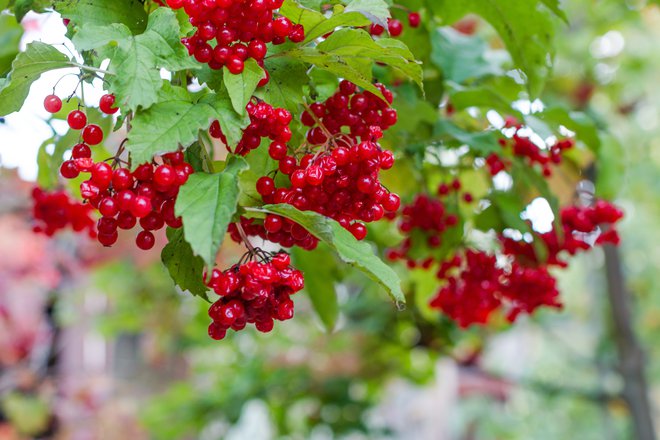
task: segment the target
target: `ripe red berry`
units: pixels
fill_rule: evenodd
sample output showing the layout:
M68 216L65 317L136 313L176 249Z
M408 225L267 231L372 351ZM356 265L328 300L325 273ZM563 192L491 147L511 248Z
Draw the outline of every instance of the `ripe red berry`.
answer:
M366 237L367 233L367 229L366 228L362 223L357 222L353 224L352 224L349 229L350 231L357 240L362 240Z
M101 143L104 135L102 130L99 126L94 124L91 124L86 126L83 130L82 137L85 143L89 145L97 145Z
M73 179L79 176L79 171L75 164L72 160L68 160L63 162L60 167L60 173L64 178L69 179Z
M54 95L48 95L44 100L44 107L47 112L52 113L56 113L60 111L62 107L62 101L58 96Z
M144 250L148 250L154 247L155 241L155 237L152 232L144 230L137 234L136 240L136 244L140 249Z
M164 164L159 166L158 166L154 172L153 179L156 184L162 187L168 187L174 184L177 178L175 170L171 165Z
M90 147L84 143L80 143L80 144L75 145L72 150L72 158L74 159L91 158L92 153Z
M403 28L402 24L399 20L395 19L390 19L388 22L388 30L391 36L396 37L402 34Z
M273 179L267 176L263 176L257 180L256 187L258 193L262 196L267 196L273 194L275 189L275 184Z
M87 119L86 114L79 110L71 111L67 117L67 122L71 129L78 130L84 128L87 123Z
M110 94L106 94L101 97L99 104L99 108L103 113L108 114L114 114L120 109L114 107L116 99L114 95Z
M131 203L130 210L133 215L138 218L142 218L147 216L151 212L152 208L152 204L150 199L144 196L135 196Z
M416 12L410 12L408 16L408 20L409 24L412 28L416 28L420 26L421 20L420 14Z
M243 72L244 68L244 61L239 57L235 55L233 55L229 57L229 58L226 66L230 73L235 74L239 74Z

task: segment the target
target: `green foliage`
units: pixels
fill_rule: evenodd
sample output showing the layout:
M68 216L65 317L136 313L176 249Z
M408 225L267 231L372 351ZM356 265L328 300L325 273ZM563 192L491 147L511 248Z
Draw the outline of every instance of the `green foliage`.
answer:
M247 168L247 164L243 158L236 156L231 156L222 172L214 174L194 173L181 189L175 207L176 215L183 218L185 238L190 245L194 254L200 256L209 267L213 266L219 249L222 244L227 228L235 213L239 195L238 175Z
M176 229L168 228L167 232L168 244L163 248L161 257L162 261L176 285L180 287L183 291L188 291L195 296L199 296L208 300L207 291L208 289L204 283L203 277L204 265L204 259L194 255L191 245L184 238L184 233L182 228Z
M18 54L19 44L23 31L20 25L16 24L10 16L6 15L0 15L0 78L5 77L10 71L12 62Z
M234 109L237 114L244 114L247 103L251 100L259 82L264 76L264 70L254 60L250 59L245 62L244 71L238 75L233 75L225 68L223 78L225 87L229 94Z
M74 36L73 41L77 49L84 51L89 50L98 50L101 58L109 57L111 61L109 68L113 74L108 78L110 90L115 93L121 106L134 111L141 107L145 109L158 102L158 93L163 84L160 74L160 67L174 72L187 69L195 69L200 66L191 60L180 40L179 24L173 11L168 8L159 8L150 15L145 32L133 37L131 28L121 23L97 24L86 21L79 32Z
M43 73L51 70L74 66L75 64L67 56L54 47L45 43L37 42L33 42L28 45L25 51L19 54L12 64L12 69L5 82L0 82L0 116L6 115L20 109L28 95L30 87Z
M264 205L263 211L277 214L294 221L302 226L320 240L329 245L341 260L359 269L374 281L378 282L388 293L397 304L402 307L405 303L405 298L401 290L399 278L393 270L374 255L373 250L368 244L357 241L352 234L342 227L336 221L313 212L307 211L300 211L290 205Z
M97 27L108 26L115 24L119 24L124 26L129 29L132 34L141 34L147 26L147 14L144 8L144 2L137 0L49 0L52 7L64 17L70 19L75 25L82 26L93 26Z

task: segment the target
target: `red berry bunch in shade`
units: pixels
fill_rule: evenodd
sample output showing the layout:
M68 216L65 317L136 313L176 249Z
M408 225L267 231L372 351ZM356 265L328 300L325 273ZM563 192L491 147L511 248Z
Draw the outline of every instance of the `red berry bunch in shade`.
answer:
M307 134L307 142L312 145L323 145L329 141L329 136L340 136L348 147L360 141L372 141L377 140L382 136L382 132L396 124L398 117L396 110L391 107L393 100L393 93L381 84L375 84L387 101L370 92L359 90L356 85L345 80L340 83L339 90L324 102L318 102L309 106L309 110L302 113L301 122L306 126L310 128Z
M105 246L111 246L118 240L118 229L131 230L139 223L141 229L136 238L136 245L143 250L151 249L155 243L154 231L162 229L166 225L176 229L182 226L181 219L175 216L174 207L180 186L184 184L193 170L192 166L184 161L183 152L168 153L160 157L163 163L157 164L153 162L140 165L132 173L127 167L114 167L105 162L92 162L90 148L84 144L74 146L71 160L64 162L60 173L66 178L75 178L80 173L89 174L89 178L80 184L80 191L83 198L101 214L97 224L99 242Z
M262 66L267 52L267 43L282 44L288 39L294 43L302 42L305 37L303 25L294 24L286 17L280 16L275 12L283 5L283 0L167 0L167 4L174 9L183 8L195 30L193 35L182 40L189 52L198 62L208 64L213 70L225 67L233 74L240 74L244 69L244 62L251 57Z
M386 256L390 261L405 260L409 268L420 266L426 269L430 268L433 263L433 257L434 249L440 248L443 243L443 236L446 231L459 225L458 206L457 195L461 188L460 181L456 179L448 184L441 184L438 189L438 198L432 197L426 194L418 194L412 202L402 208L400 217L399 226L400 232L406 237L398 248L388 250ZM472 197L469 193L465 193L462 199L471 201Z
M225 271L213 270L208 286L220 297L210 308L208 313L213 322L209 325L208 332L209 336L217 341L223 339L230 328L239 332L249 324L254 324L257 330L266 333L272 331L275 320L284 321L291 319L294 314L294 303L290 297L304 288L304 277L301 272L290 266L291 260L287 253L268 254L258 249L249 253L250 258L257 257L258 261L250 261L238 264Z
M248 103L246 107L247 112L250 118L250 123L243 131L243 136L235 149L234 154L245 156L251 151L259 147L263 138L267 138L271 140L270 149L278 149L287 150L286 144L291 140L292 134L291 130L289 126L292 120L292 115L288 110L281 108L275 108L266 102L254 100ZM226 144L228 144L218 120L215 120L211 125L209 132L211 136L222 141Z
M430 302L430 306L440 310L455 321L461 327L466 328L474 324L488 324L496 311L500 311L509 322L514 322L521 313L531 314L540 307L560 308L559 295L554 277L548 273L547 268L533 268L521 266L514 261L507 269L498 266L496 257L483 252L467 249L462 257L458 255L442 264L438 276L445 281L444 285Z
M564 152L573 148L575 144L574 140L569 138L561 139L544 149L535 144L530 137L523 134L522 131L524 127L512 118L507 118L506 127L515 127L516 130L510 139L504 138L499 140L500 145L505 149L510 149L512 155L523 159L528 166L540 165L544 176L548 177L552 175L552 165L557 165L561 164ZM508 162L496 153L492 153L485 159L490 173L493 176L509 168Z
M248 236L257 237L280 245L287 248L296 246L309 251L314 250L318 244L318 239L297 223L283 217L271 214L268 214L262 222L252 219L242 217L240 220L240 225ZM237 224L229 224L228 231L232 240L238 243L242 241L239 233Z
M531 267L538 267L543 265L552 266L567 267L567 262L561 258L566 255L574 255L581 251L589 250L595 245L602 245L606 244L619 245L620 238L615 224L623 218L623 212L611 203L603 200L598 200L590 207L571 206L563 208L560 213L562 233L554 229L546 233L539 234L538 238L543 241L549 253L544 263L539 261L534 250L533 244L508 237L500 236L503 252L515 258L520 264Z
M37 233L42 233L52 237L55 233L68 227L77 232L87 231L91 238L96 237L95 222L92 216L93 209L88 204L83 204L72 198L64 191L54 191L50 192L35 186L32 192L32 214L34 222L33 230Z

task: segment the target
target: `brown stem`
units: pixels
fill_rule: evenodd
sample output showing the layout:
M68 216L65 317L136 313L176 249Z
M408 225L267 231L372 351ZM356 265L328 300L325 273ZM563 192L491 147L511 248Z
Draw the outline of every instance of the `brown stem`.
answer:
M652 416L652 411L648 394L648 386L645 374L645 355L634 329L631 308L631 297L626 287L619 248L609 245L604 247L606 272L608 286L607 290L608 298L610 304L613 332L619 356L619 369L624 381L623 396L628 406L633 422L636 440L655 440L656 436Z

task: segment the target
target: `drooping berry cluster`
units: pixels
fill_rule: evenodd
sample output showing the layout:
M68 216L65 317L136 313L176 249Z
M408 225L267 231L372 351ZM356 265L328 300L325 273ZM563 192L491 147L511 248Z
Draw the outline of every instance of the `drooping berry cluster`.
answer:
M581 251L589 250L595 245L613 244L617 245L621 241L615 224L623 218L623 212L611 203L603 200L598 200L591 206L571 206L563 208L560 213L561 223L561 233L555 229L537 236L547 248L548 254L545 261L539 261L532 243L501 236L500 239L504 253L513 257L524 266L537 267L544 265L550 266L567 267L567 262L561 258L565 255L572 256Z
M441 310L461 327L466 328L473 324L487 324L497 310L501 310L509 322L513 322L522 313L532 313L538 308L543 306L557 308L561 307L555 278L549 274L546 268L534 268L524 267L514 262L506 269L498 266L496 257L480 251L466 250L463 256L456 255L454 258L443 263L440 270L446 283L430 302L431 307Z
M32 192L32 214L34 222L33 230L37 233L42 233L48 236L52 236L59 231L70 227L77 232L87 231L88 235L92 238L96 237L95 222L92 216L92 209L88 204L83 204L72 198L64 191L46 191L36 186Z
M336 220L359 240L364 239L367 232L364 222L378 221L388 212L396 212L401 204L398 195L389 192L379 181L379 171L392 168L395 160L391 152L383 149L376 141L382 137L382 131L396 122L396 111L388 107L388 103L370 93L360 93L355 85L347 81L342 81L338 92L325 102L312 104L302 116L303 123L311 128L308 135L308 144L302 148L302 157L289 154L285 144L274 142L269 149L270 156L279 162L278 171L288 177L288 186L279 188L271 176L263 176L257 182L257 190L265 203L290 204L303 211L308 210L316 212ZM247 233L286 246L297 245L305 249L313 249L317 244L317 239L299 225L277 215L268 215L262 223L252 220L243 219L242 224ZM383 85L378 86L388 100L392 102L392 94ZM237 232L230 228L233 239L237 239Z
M294 314L294 304L290 296L304 289L304 274L290 266L291 261L288 254L282 253L267 256L263 251L257 250L255 255L262 261L251 261L235 265L223 272L214 269L208 284L220 297L210 308L208 313L213 322L209 325L208 332L210 337L216 340L222 340L230 328L236 331L242 330L248 324L254 324L257 330L266 333L273 329L274 320L284 321L292 318Z
M543 149L533 142L531 138L523 133L524 127L513 118L507 118L506 123L507 128L515 127L515 131L510 139L504 138L499 140L500 145L506 149L510 148L512 155L523 159L528 166L540 165L544 176L548 177L552 175L552 165L559 165L562 161L564 152L574 147L574 140L569 138L557 140L554 144L549 145L547 149ZM509 162L497 153L492 153L485 159L490 173L493 176L509 168Z
M175 216L174 207L179 189L188 179L193 170L192 166L184 161L183 152L168 153L161 157L162 163L146 163L139 166L132 172L127 168L119 166L114 169L106 162L95 162L89 157L80 157L75 151L84 150L85 155L89 147L85 149L79 144L74 149L74 158L63 165L62 173L64 177L71 178L77 177L78 173L89 173L90 178L82 182L80 186L81 195L103 216L97 221L98 241L105 246L112 246L118 240L118 229L131 230L138 223L143 230L139 232L136 238L136 245L143 250L151 249L155 243L154 231L162 229L166 225L176 229L182 226L181 219Z
M408 267L413 268L419 265L428 269L433 263L433 252L443 244L443 236L448 229L456 227L459 222L456 200L452 200L449 195L459 191L461 187L460 181L456 179L450 185L441 184L438 190L439 198L434 198L425 194L418 194L413 201L402 209L399 225L400 232L406 237L397 249L388 249L386 255L389 260L394 261L401 259L406 261ZM471 194L465 193L463 198L471 200ZM419 254L423 258L417 258Z
M393 101L393 94L383 84L375 84L387 101L366 90L362 92L351 82L345 80L340 83L339 90L324 102L315 103L309 106L309 110L302 113L301 122L310 128L307 134L307 141L312 145L323 145L329 142L329 137L340 135L348 147L360 141L375 141L382 137L382 131L386 130L396 124L398 118L396 110L390 106ZM277 160L282 159L274 156Z
M393 18L388 19L387 28L388 33L393 37L399 37L403 32L404 28L403 24L400 20ZM421 15L417 12L410 12L408 15L408 23L411 28L416 28L420 26L421 22ZM369 33L373 36L381 36L385 32L385 28L383 26L373 23L369 28Z
M263 101L255 102L250 101L245 108L250 118L250 123L243 131L243 136L235 149L234 153L239 155L246 156L250 151L259 147L263 138L271 139L270 150L282 150L286 152L288 143L293 135L289 126L292 120L292 116L290 112L285 109L279 108L275 108L269 104ZM227 141L220 125L216 119L211 125L209 132L212 137L222 140L227 146Z
M276 11L283 5L283 0L167 0L167 5L174 9L183 8L195 30L193 35L182 40L191 55L201 63L207 63L212 69L220 69L225 66L233 74L240 74L244 69L244 63L248 58L252 58L263 67L263 61L267 51L267 43L282 44L288 39L293 42L302 42L305 37L303 25L293 24L287 17L277 16Z

